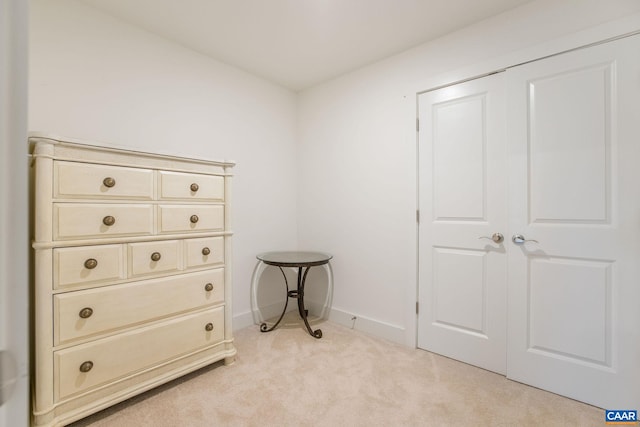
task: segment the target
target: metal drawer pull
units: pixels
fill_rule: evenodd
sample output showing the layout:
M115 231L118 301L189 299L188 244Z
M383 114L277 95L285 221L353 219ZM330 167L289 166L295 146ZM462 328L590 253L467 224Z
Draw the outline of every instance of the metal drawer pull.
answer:
M211 332L209 331L213 331L214 327L213 323L207 323L205 327L205 330Z
M115 186L116 182L114 178L110 177L106 177L103 181L104 186L110 188Z
M190 218L190 222L194 224L198 222L199 220L198 216L196 215L192 215Z
M209 248L208 247L204 247L202 250L202 255L206 256L210 254L211 252Z
M81 364L79 370L81 371L79 372L85 373L89 372L93 367L93 362L91 361L86 361Z
M151 260L154 261L159 261L161 258L161 254L158 252L153 252L151 255Z
M102 221L104 225L109 226L113 226L111 225L115 224L115 217L108 215L110 216L105 216Z
M88 269L93 269L97 267L98 263L96 259L90 258L91 259L87 259L84 263L84 267Z
M213 284L211 283L207 283L205 286L205 291L208 291L209 292L213 290Z
M192 183L190 186L190 190L193 192L197 192L199 189L199 185L196 183Z
M84 319L88 318L92 316L93 312L92 308L88 307L86 307L79 311L79 317Z

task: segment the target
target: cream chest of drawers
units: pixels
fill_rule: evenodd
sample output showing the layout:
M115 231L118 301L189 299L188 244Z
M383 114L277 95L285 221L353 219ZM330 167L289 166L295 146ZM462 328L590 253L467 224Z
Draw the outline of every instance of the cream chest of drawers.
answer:
M233 343L231 323L231 280L230 173L233 163L198 160L94 146L53 137L31 136L30 143L32 157L33 321L33 421L35 425L64 425L216 361L232 362L236 353Z

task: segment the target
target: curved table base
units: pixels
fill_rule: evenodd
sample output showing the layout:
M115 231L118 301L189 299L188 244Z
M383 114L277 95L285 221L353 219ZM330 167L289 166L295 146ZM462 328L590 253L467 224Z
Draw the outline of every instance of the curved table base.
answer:
M270 327L260 318L259 320L261 332L268 332L273 330L279 325L287 311L289 297L298 299L298 311L309 334L318 339L322 338L322 333L321 329L312 330L308 320L308 311L305 307L304 302L304 290L307 274L311 266L305 267L303 273L303 267L298 267L297 288L293 290L289 290L288 280L282 267L278 266L284 278L285 284L286 296L284 308L277 321ZM252 295L255 305L257 306L256 286L258 279L266 265L262 261L258 261L253 273L252 288ZM329 263L323 265L328 268L330 287L327 297L329 297L332 291L332 271ZM255 309L254 315L260 310Z

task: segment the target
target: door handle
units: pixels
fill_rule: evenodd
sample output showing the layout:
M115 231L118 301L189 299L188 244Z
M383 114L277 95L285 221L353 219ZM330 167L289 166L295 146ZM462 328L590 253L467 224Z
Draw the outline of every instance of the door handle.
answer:
M525 237L523 235L519 234L514 234L512 237L512 242L519 245L529 242L540 243L536 240L532 239L525 239Z
M504 241L504 237L501 233L495 232L497 233L493 233L492 236L481 236L477 239L489 239L498 244L503 242Z

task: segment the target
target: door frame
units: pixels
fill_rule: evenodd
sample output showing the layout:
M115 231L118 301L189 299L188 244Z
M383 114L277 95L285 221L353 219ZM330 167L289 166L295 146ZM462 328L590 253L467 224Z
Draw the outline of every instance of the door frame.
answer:
M417 183L416 199L417 207L420 208L421 195L423 192L420 186L422 180L420 179L421 171L420 158L420 141L425 139L420 137L419 119L424 116L425 112L421 110L420 95L445 88L475 80L492 74L494 73L485 73L476 77L460 80L453 83L436 87L427 91L420 92L416 98L417 125L416 134L416 145ZM607 44L632 37L636 38L640 37L640 31L634 31L625 34L597 42L587 44L571 49L505 67L505 71L522 65L531 64L544 60L574 52L581 51L590 48ZM420 248L420 228L419 215L418 213L417 234L417 250L416 267L417 271L416 300L420 301L421 282L421 251L427 248ZM421 323L420 313L416 312L416 348L418 344L418 340L421 324L424 326L429 320L423 318ZM429 165L424 165L422 172L429 173ZM591 404L598 404L590 401L588 396L585 401ZM554 392L559 392L552 387L548 389ZM432 272L422 272L425 276ZM506 310L511 310L508 305ZM637 40L629 42L637 43ZM425 104L421 106L425 109ZM518 377L514 379L518 382ZM571 396L571 393L566 394Z

